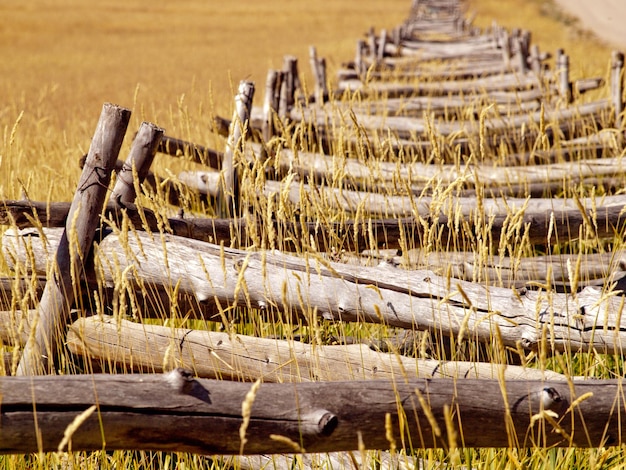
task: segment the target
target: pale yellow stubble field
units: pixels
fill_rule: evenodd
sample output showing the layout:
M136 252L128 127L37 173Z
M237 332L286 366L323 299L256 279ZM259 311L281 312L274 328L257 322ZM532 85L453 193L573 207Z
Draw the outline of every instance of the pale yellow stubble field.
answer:
M69 200L79 175L77 158L87 151L103 102L113 102L133 109L129 135L146 119L165 128L168 134L219 147L221 142L207 131L212 112L229 115L232 101L232 86L244 78L257 83L256 105L261 102L267 69L280 67L285 54L297 55L304 78L309 78L308 47L314 44L333 68L354 56L356 40L370 27L391 28L405 19L410 7L409 0L323 0L220 1L216 0L153 1L129 0L4 0L0 5L0 130L0 198L17 198L24 186L32 199Z

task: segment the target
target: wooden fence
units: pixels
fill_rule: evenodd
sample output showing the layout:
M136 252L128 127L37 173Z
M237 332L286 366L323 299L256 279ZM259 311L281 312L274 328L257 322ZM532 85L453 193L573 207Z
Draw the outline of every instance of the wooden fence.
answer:
M284 69L268 72L263 107L253 108L254 83L241 82L232 119L216 118L215 132L228 131L224 153L180 140L147 122L140 127L126 162L117 161L131 111L105 103L73 202L3 201L0 222L9 226L2 239L3 256L15 275L0 282L6 306L0 317L0 338L21 348L19 362L5 357L5 369L17 376L0 378L2 434L0 453L20 453L57 450L136 449L228 454L254 454L461 446L602 446L625 443L621 380L595 380L507 363L507 351L556 356L588 351L620 354L626 333L621 322L625 274L623 251L518 259L511 254L520 242L551 246L590 236L608 239L623 231L625 196L611 193L623 186L623 54L613 54L609 99L582 101L581 94L605 85L602 77L570 82L568 56L558 50L553 69L525 31L477 30L463 14L458 0L413 0L409 18L394 31L369 32L357 45L355 59L339 70L336 83L326 78L326 64L313 47L309 57L316 85L311 97L303 94L296 57L286 56ZM295 338L262 338L171 326L179 318L219 321L226 326L256 317L288 327L300 321L313 326L323 322L368 322L415 331L430 331L461 343L490 344L503 355L499 363L425 359L429 346L411 334L368 343L308 344ZM136 205L136 192L159 177L148 171L156 152L189 158L206 166L208 171L182 173L178 181L214 202L221 218L173 216ZM319 206L332 207L338 216L330 220L272 217L272 211L288 204L309 215ZM511 246L510 250L477 263L473 251L479 243ZM60 356L73 358L87 374L54 375ZM242 188L252 184L266 205L263 213L242 197ZM600 187L606 196L579 197L573 186ZM435 240L447 240L453 249L444 255L431 250ZM234 240L258 240L264 234L262 246L231 246ZM291 141L307 142L306 152L284 143ZM117 172L116 183L106 198L112 171ZM166 326L144 321L152 318L167 320Z

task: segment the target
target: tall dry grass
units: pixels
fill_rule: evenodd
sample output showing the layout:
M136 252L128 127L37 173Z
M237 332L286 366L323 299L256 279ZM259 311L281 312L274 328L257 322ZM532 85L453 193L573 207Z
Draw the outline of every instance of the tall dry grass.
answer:
M5 20L0 28L0 93L7 98L0 109L0 198L17 198L22 193L35 200L70 200L79 174L77 159L86 152L102 102L110 100L134 109L131 131L146 119L166 128L168 134L221 149L225 142L209 131L213 114L231 116L234 85L243 77L257 82L257 104L268 67L279 67L284 54L298 55L304 76L308 79L308 45L315 44L320 55L330 58L331 72L354 54L355 41L369 26L390 27L402 22L410 8L407 0L387 2L350 0L315 2L276 0L269 2L207 2L199 1L171 2L107 1L95 4L80 0L57 2L8 0L0 6ZM469 5L477 11L477 24L488 24L494 18L507 27L528 27L545 51L563 47L571 54L574 77L606 74L609 50L563 23L549 4L537 1L473 0ZM464 449L449 453L443 450L416 451L406 462L428 468L595 468L624 462L620 449L573 450ZM22 457L0 457L0 462L9 468L88 466L92 468L227 468L230 464L197 456L135 452L103 453ZM479 232L462 226L451 240L443 241L435 228L427 232L426 251L473 250L478 272L494 254L502 253L518 259L541 251L524 241L521 227L513 228L510 237L491 241L488 220L478 220ZM292 338L296 335L324 344L347 335L359 339L392 335L391 328L363 324L267 323L253 313L252 322L229 325L235 333ZM340 221L352 216L367 224L364 208L355 214L330 210L330 201L318 200L296 206L283 193L274 200L260 198L253 177L243 184L243 203L270 226L272 215L284 220ZM435 336L424 340L433 358L450 355L478 360L498 360L517 353L496 346L484 348ZM351 178L342 171L342 154L368 162L373 152L399 164L417 157L395 154L362 139L354 148L339 138L336 171L326 184L339 187ZM568 373L610 374L619 358L584 355L566 358ZM570 250L574 253L605 250L607 246L590 233L575 243L543 248L552 252ZM263 247L279 246L285 234L267 231L234 243ZM174 179L177 171L193 165L159 156L154 170ZM527 364L558 369L562 365L532 354L522 359ZM307 134L305 125L294 133L305 138L286 140L287 147L300 151ZM431 190L442 206L451 193L433 180ZM190 324L184 318L162 310L168 325ZM373 180L367 184L388 195L398 192L398 187L381 185ZM132 316L131 305L121 303L114 306L117 316ZM163 198L157 198L153 208L168 211ZM381 459L372 453L369 466L376 467ZM337 240L335 257L341 256L341 240ZM299 250L315 250L305 242ZM428 136L435 143L440 137L433 133ZM221 325L194 325L222 329ZM406 245L404 252L417 247Z

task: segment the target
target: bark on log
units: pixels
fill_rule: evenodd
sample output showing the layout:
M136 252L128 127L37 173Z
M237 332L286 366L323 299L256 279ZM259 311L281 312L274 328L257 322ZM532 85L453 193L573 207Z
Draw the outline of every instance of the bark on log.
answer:
M415 358L375 351L365 344L339 345L314 345L298 342L205 331L136 323L105 316L79 319L71 325L66 341L71 353L85 357L96 365L97 370L137 370L154 373L179 367L190 369L196 376L240 381L287 382L332 381L441 377L452 378L497 378L500 373L508 380L518 379L531 380L565 380L565 376L554 372L509 365L503 372L502 365L488 363L445 361Z
M249 123L248 124L255 88L253 82L241 81L235 101L235 109L233 119L230 126L229 134L221 170L222 174L222 196L218 202L218 210L221 216L227 218L239 216L240 195L239 190L241 168L239 162L243 155L243 150Z
M317 181L336 181L338 166L343 178L353 184L378 188L399 181L404 182L404 187L416 194L423 194L424 190L433 187L433 182L446 186L454 185L460 188L483 186L487 188L501 188L505 189L509 186L546 185L552 182L574 184L590 179L598 180L623 175L626 171L626 167L621 156L601 158L580 158L575 161L521 166L516 162L510 162L509 167L488 160L483 163L471 161L461 167L457 164L416 162L399 165L394 162L365 163L361 160L340 155L328 155L310 152L294 152L289 149L279 149L275 156L275 165L283 173L290 171ZM577 145L565 146L562 153L576 155L582 144L578 141ZM247 157L252 162L261 151L261 147L252 145ZM527 158L534 158L535 153L539 159L542 152L535 152ZM208 188L204 191L210 193L213 189ZM604 143L609 148L611 143ZM525 158L520 155L514 158Z
M164 130L151 123L143 122L134 140L129 154L121 169L118 173L115 185L111 193L110 200L122 205L134 202L136 197L135 182L133 176L134 170L137 175L137 187L140 186L148 174L151 165L162 137Z
M275 120L278 114L280 98L280 90L283 80L283 72L270 69L267 74L264 102L262 112L263 116L261 125L264 144L266 144L275 136ZM267 159L267 150L265 147L261 153L260 158L263 163Z
M550 351L596 351L621 353L621 346L626 340L626 331L620 324L625 299L591 286L573 295L550 292L496 288L440 276L425 270L407 272L385 267L372 268L356 267L330 262L312 253L302 258L274 252L248 252L166 235L157 239L139 232L127 235L108 234L97 247L95 263L105 285L114 286L123 278L130 283L158 284L193 294L201 301L213 301L225 308L231 306L247 307L284 316L301 315L306 319L314 315L330 320L375 322L403 328L435 331L462 340L467 337L489 343L497 336L507 346L530 350L544 348ZM15 260L38 272L45 268L45 248L36 244L42 241L40 237L30 240L36 257L27 256L23 240L12 238L8 231L2 243L7 263L12 266ZM55 237L53 229L46 229L46 241L53 245Z
M390 435L397 448L500 447L572 446L597 447L623 444L626 440L622 431L626 423L621 396L622 383L618 380L575 383L532 381L426 379L280 384L260 384L252 389L250 384L193 378L189 372L178 369L166 374L152 375L104 375L1 378L3 438L0 442L0 453L29 453L58 451L67 427L73 422L77 425L67 445L72 451L128 449L223 454L249 454L306 452L328 452L358 449L360 440L366 449L388 449Z
M622 113L624 106L623 92L624 72L624 54L618 51L613 51L611 65L611 99L614 107L615 125L616 129L621 129L623 117Z
M603 198L563 199L483 199L482 212L477 211L476 198L454 198L442 205L426 197L415 201L408 197L395 197L341 190L318 188L314 190L307 185L295 186L286 192L278 184L267 182L265 195L272 197L280 192L286 194L294 204L312 204L319 198L339 210L351 213L367 207L366 212L384 217L407 217L394 219L390 218L325 223L276 221L274 229L285 233L285 243L279 244L281 250L292 251L313 240L318 250L329 251L334 247L351 251L380 248L400 248L404 250L421 246L427 239L427 232L424 227L441 231L446 239L464 236L456 228L462 220L472 230L476 223L489 222L491 240L496 244L507 233L505 229L514 218L520 218L521 229L530 243L549 243L577 237L582 229L600 238L612 237L621 231L625 222L623 208L626 203L626 196L607 196ZM169 218L167 231L175 235L216 243L230 243L232 229L246 237L250 233L258 233L260 226L248 226L251 222L245 219ZM42 203L18 201L5 201L0 208L0 224L32 227L31 213L46 227L64 226L69 205L65 203ZM162 229L163 219L145 209L140 212L130 205L123 211L136 229L158 232ZM110 220L120 220L123 215L112 205L106 209ZM302 194L306 195L305 201L301 200Z
M415 247L411 243L422 245L428 237L428 230L437 230L445 240L455 240L462 244L464 233L458 228L465 223L472 232L478 227L489 227L487 236L497 245L503 237L524 236L531 244L556 242L580 237L580 230L599 238L612 238L623 229L626 216L623 210L625 196L608 196L601 202L591 199L541 199L531 198L523 199L505 198L506 204L496 199L483 199L481 209L485 212L477 211L477 198L450 198L439 205L435 199L394 196L307 185L302 183L284 187L279 183L267 181L264 190L266 197L286 197L297 206L317 207L319 203L350 215L359 213L383 219L374 221L376 237L385 237L388 248L393 247L403 233L404 226L410 233L407 246L400 246L404 249ZM520 231L516 234L507 230L513 220L519 223ZM370 231L366 226L370 222L364 222L364 230ZM407 219L390 220L398 217ZM360 244L359 250L366 248ZM204 188L196 188L202 192Z
M215 169L221 169L224 154L206 147L169 136L163 135L158 147L158 152L177 157L184 155L191 158L192 161L208 166ZM228 120L227 128L230 123Z
M80 278L82 271L82 261L89 253L96 229L99 225L99 218L105 199L113 168L120 150L130 117L130 110L106 103L103 108L76 192L70 208L65 229L55 255L54 275L48 279L40 305L36 329L23 352L17 372L19 375L40 374L49 372L49 366L53 364L56 350L61 341L59 336L64 334L70 308L75 296L74 287Z
M515 142L520 139L522 126L525 138L534 141L541 131L540 122L546 122L551 125L543 130L547 137L554 138L555 134L560 135L563 140L580 136L581 128L585 122L601 122L601 114L608 114L610 107L609 101L603 100L560 110L545 111L541 110L526 114L507 116L498 116L488 115L484 120L449 122L442 120L430 123L425 119L419 119L411 117L358 114L351 110L342 110L338 108L323 108L329 113L309 113L306 109L302 110L302 122L313 124L316 128L337 139L334 129L341 129L341 135L345 134L345 123L353 123L362 133L363 129L371 137L381 132L385 134L391 133L401 139L427 138L430 126L437 135L446 136L454 135L456 139L463 136L477 136L482 132L487 138L487 142Z

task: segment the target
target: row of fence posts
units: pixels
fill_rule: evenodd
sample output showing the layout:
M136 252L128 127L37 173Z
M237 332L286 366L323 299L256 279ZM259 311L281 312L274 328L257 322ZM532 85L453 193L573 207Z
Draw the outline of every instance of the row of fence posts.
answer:
M55 345L59 344L59 333L64 331L75 294L75 283L83 274L82 261L90 249L96 230L100 223L100 215L113 169L130 119L130 110L106 103L100 117L67 220L64 235L56 255L57 266L54 277L47 283L42 299L38 324L25 349L18 368L18 374L41 373L49 370L51 358L55 357ZM248 133L255 87L253 82L243 81L239 85L225 152L218 165L221 190L217 200L218 215L224 219L240 216L240 180L242 172L244 145ZM135 139L128 158L119 172L111 197L113 203L123 206L134 202L137 183L143 181L148 172L165 131L150 123L143 123ZM269 70L266 80L262 136L266 145L277 132L277 122L286 122L295 103L295 91L300 87L296 57L285 56L283 70ZM620 128L623 117L623 92L624 54L614 51L611 66L611 98L615 111L616 127ZM328 100L329 94L327 86L325 60L318 58L316 48L310 47L310 60L315 82L315 102L321 104ZM571 83L569 79L569 58L559 49L556 60L559 76L559 91L568 101L572 99ZM542 66L538 50L530 47L531 55L537 58L537 65L530 61L532 70ZM515 34L514 37L526 38L516 43L528 45L530 34ZM265 146L259 158L264 159L269 155ZM528 47L519 46L520 50L529 51Z

